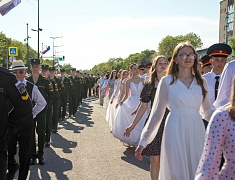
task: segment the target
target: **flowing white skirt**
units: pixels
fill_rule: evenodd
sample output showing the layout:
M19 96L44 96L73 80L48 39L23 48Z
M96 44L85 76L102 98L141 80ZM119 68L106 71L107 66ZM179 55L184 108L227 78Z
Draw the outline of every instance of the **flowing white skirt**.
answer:
M145 113L139 122L131 133L129 137L125 137L124 134L125 129L132 123L135 117L135 115L131 116L131 114L137 107L140 101L140 97L138 96L130 96L122 105L117 108L117 112L112 125L112 132L114 136L115 137L121 141L133 146L137 146L140 138L141 133L145 123L147 117L147 113Z

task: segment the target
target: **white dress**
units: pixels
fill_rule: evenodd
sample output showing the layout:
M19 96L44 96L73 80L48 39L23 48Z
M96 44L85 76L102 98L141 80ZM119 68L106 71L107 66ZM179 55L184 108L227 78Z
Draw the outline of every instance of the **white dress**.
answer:
M167 117L165 127L163 134L161 150L159 180L190 180L194 179L198 164L202 153L205 133L205 128L202 119L201 115L206 119L209 119L213 112L208 93L203 102L203 97L201 88L197 83L196 79L193 80L189 88L187 88L180 80L176 80L171 86L172 76L164 76L159 83L155 97L151 113L147 123L142 132L139 145L146 147L155 137L161 123L161 119L163 118L166 106L170 111ZM206 81L204 78L204 86L207 91ZM201 114L200 116L199 112L201 107Z
M132 115L131 114L137 107L140 101L140 95L143 88L143 83L141 82L137 83L139 84L134 84L132 81L130 84L130 95L127 99L122 105L118 107L116 115L113 123L112 130L113 135L121 141L126 143L130 145L136 146L138 143L140 138L141 130L142 132L147 117L147 113L144 114L140 121L135 128L131 133L129 137L124 136L124 132L127 127L132 123L135 117L135 115L130 116Z
M116 113L117 110L116 105L118 103L120 95L121 82L118 78L116 81L115 79L114 87L114 91L112 96L110 100L110 101L112 100L113 101L111 105L109 101L109 103L106 114L106 121L110 122L109 123L109 126L112 130L112 126Z

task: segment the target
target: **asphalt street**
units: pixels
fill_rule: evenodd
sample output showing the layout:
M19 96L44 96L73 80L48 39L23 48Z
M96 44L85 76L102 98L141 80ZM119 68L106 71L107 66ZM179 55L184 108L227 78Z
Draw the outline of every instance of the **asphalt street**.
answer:
M53 180L111 180L146 180L150 179L149 170L149 159L145 158L141 161L136 160L134 156L134 150L126 147L120 142L114 138L109 129L108 124L105 120L106 110L98 104L98 100L95 98L91 98L85 100L77 113L75 118L70 118L63 122L59 122L59 126L58 133L52 134L51 147L47 148L45 146L45 152L44 156L46 163L45 165L41 165L37 164L30 166L30 170L28 179L33 180L37 180L41 179L46 180L52 179Z

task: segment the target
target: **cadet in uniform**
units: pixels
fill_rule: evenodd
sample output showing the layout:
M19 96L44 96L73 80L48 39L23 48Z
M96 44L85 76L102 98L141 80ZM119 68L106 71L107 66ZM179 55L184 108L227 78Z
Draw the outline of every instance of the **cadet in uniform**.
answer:
M52 122L53 106L53 98L52 98L50 99L49 99L47 103L46 120L46 124L45 141L45 145L46 147L50 147L50 138ZM43 77L44 77L50 82L51 86L52 89L53 87L53 91L54 93L54 89L52 84L49 78L49 65L41 65L41 69L42 69L41 73Z
M7 146L8 124L8 116L13 117L17 117L17 119L13 118L11 118L11 124L14 124L17 128L21 127L21 124L25 118L29 119L29 116L32 120L32 105L28 94L24 85L22 84L18 84L16 78L13 74L10 73L10 71L4 68L0 67L0 106L1 111L0 112L0 178L4 180L6 179L7 161ZM14 109L8 114L9 110L7 104L9 101L13 105Z
M82 81L80 75L80 73L77 69L76 74L76 75L78 79L78 96L77 105L78 107L81 103L81 87Z
M61 84L61 80L57 78L56 79L55 72L56 71L55 67L51 67L49 68L50 74L50 81L52 82L54 90L53 108L52 123L52 127L51 131L54 133L59 132L57 131L58 125L59 112L60 102L60 98Z
M61 105L60 103L61 108L60 109L59 108L62 119L63 122L65 120L66 110L67 103L69 94L69 89L72 88L71 83L70 85L70 80L65 76L66 72L65 74L65 69L61 69L61 83L63 90L61 93L60 100L61 98Z
M84 73L84 83L85 81L84 88L84 98L87 98L88 88L89 80L86 73Z
M71 82L71 83L73 86L74 87L70 88L69 95L69 117L71 117L73 115L75 118L75 113L76 115L78 105L77 105L78 87L78 79L76 75L76 68L72 68L74 69L71 69L71 76L68 77Z
M31 100L34 105L32 111L33 117L31 115L28 117L21 120L22 122L20 127L15 126L15 123L11 124L12 120L19 121L18 116L11 118L9 124L9 136L10 138L8 142L8 168L7 179L14 179L15 173L19 166L19 174L18 179L26 179L27 177L30 163L31 153L30 148L31 150L31 145L33 129L33 118L46 107L46 102L36 85L34 85L30 82L25 79L26 72L27 66L26 68L22 60L14 60L12 63L12 67L11 69L16 76L18 81L25 86ZM17 150L17 142L18 140L19 154L19 160L20 166L16 162L15 157Z
M32 145L32 155L30 165L34 165L36 162L37 157L39 160L39 164L43 165L45 162L43 157L44 151L43 152L44 146L45 137L46 125L46 114L47 110L45 107L44 110L39 113L34 120L34 128L35 128L38 135L38 151L36 151L36 141L35 132L33 132ZM31 68L32 74L27 80L36 85L46 101L50 101L53 97L54 96L53 87L49 80L44 77L39 73L41 69L40 60L41 59L31 59Z
M211 57L209 55L205 55L202 57L200 63L201 61L201 66L200 71L201 69L201 74L206 74L212 70L212 68Z

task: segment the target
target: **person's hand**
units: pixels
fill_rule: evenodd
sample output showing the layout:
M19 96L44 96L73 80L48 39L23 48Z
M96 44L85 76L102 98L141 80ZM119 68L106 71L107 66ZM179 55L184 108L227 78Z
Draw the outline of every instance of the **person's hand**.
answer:
M113 99L111 99L110 104L114 103L113 102Z
M129 137L131 132L134 128L133 125L130 125L129 128L128 126L124 132L124 136Z
M138 111L138 109L134 110L131 114L131 116L136 114Z
M116 108L119 106L121 106L123 102L120 101L116 106Z
M141 155L144 148L144 147L140 145L136 148L135 153L135 155L136 159L141 160L143 159L142 155Z

